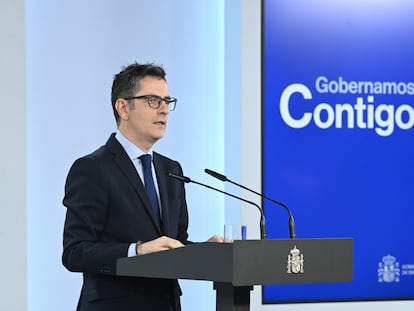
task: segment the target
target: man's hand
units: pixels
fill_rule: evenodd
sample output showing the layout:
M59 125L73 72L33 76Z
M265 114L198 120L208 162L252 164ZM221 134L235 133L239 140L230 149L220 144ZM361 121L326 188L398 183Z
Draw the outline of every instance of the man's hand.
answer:
M216 235L215 235L211 237L210 237L207 242L224 242L224 238L220 236Z
M166 236L162 236L162 237L143 243L138 244L137 247L137 255L142 255L160 251L171 249L179 247L183 247L184 245L179 241Z

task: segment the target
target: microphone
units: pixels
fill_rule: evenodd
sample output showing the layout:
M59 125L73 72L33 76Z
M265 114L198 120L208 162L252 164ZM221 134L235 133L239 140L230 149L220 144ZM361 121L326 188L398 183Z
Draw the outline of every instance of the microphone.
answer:
M260 231L261 239L264 240L266 239L266 224L264 215L263 211L261 207L255 203L242 198L232 194L213 187L190 179L189 177L177 175L169 172L169 176L185 183L194 183L202 186L219 192L224 194L255 206L260 212Z
M295 239L296 237L295 223L294 220L291 210L284 204L271 198L264 195L246 187L233 181L229 179L225 176L209 169L205 169L205 172L210 175L224 182L229 182L248 191L253 193L282 207L288 212L289 216L289 225L290 239Z

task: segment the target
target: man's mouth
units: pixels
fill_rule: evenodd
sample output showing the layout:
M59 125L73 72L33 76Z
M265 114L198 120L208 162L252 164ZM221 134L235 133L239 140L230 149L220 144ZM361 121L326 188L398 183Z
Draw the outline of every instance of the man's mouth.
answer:
M165 126L166 125L166 121L160 120L161 121L156 121L154 122L155 124Z

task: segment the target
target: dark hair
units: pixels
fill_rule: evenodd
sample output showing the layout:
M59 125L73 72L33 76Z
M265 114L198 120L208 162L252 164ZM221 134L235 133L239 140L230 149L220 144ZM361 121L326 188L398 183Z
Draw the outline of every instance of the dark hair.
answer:
M134 63L127 66L123 67L119 73L115 75L112 86L111 99L113 111L116 121L118 126L120 117L115 107L115 102L120 98L133 97L140 89L139 80L147 76L152 76L157 77L161 79L166 80L166 74L164 69L160 66L151 63L143 64Z

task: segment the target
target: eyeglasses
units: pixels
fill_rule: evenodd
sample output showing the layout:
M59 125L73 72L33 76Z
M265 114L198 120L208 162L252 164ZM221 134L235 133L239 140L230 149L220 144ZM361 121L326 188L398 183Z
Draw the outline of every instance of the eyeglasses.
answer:
M163 101L165 102L171 112L172 111L174 110L176 106L177 98L172 97L168 97L168 96L163 98L159 96L155 95L143 95L141 96L127 97L123 99L125 100L140 99L146 99L148 104L151 108L156 109L160 108L161 105Z

